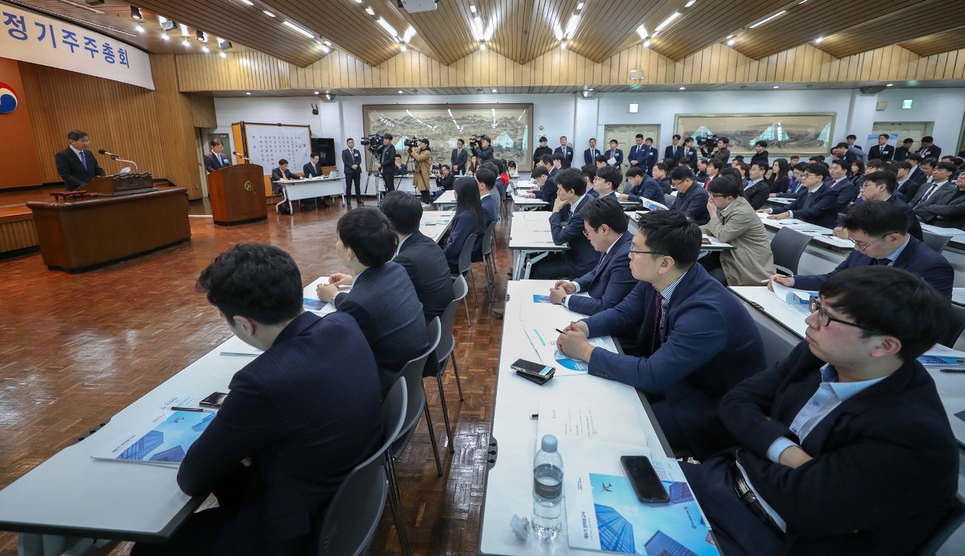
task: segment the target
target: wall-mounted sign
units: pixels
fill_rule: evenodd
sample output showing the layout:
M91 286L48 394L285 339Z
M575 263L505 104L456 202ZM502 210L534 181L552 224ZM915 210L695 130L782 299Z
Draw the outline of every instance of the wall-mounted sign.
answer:
M18 106L18 98L12 87L0 81L0 114L8 114L13 112Z
M118 40L63 21L3 4L0 8L0 54L6 58L48 66L131 84L153 90L154 86L148 54L132 46Z
M902 109L908 110L913 108L913 99L906 99L902 100Z

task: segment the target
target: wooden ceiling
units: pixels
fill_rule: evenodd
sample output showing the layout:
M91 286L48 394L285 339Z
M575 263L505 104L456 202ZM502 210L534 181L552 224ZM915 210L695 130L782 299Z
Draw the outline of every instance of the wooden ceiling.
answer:
M522 65L561 45L561 36L570 50L598 64L643 40L636 31L642 24L647 31L650 49L677 62L714 43L724 43L750 58L761 59L808 42L838 59L895 43L922 56L965 48L965 0L683 0L439 0L436 11L409 13L397 7L396 0L134 0L145 16L143 23L131 19L129 3L117 0L89 7L81 0L0 0L60 17L116 37L153 53L197 52L201 46L192 36L196 28L231 41L236 48L256 50L304 68L328 54L320 39L374 67L397 55L401 49L400 37L411 27L408 46L448 66L484 46ZM189 48L182 45L179 29L168 32L171 40L163 41L157 14L190 26ZM658 32L655 28L676 12L681 16ZM287 21L309 32L310 38L283 24ZM393 36L377 22L380 18L397 31ZM565 34L572 15L578 16L570 35ZM783 11L782 15L762 24L764 19ZM142 34L134 29L139 23L146 29Z

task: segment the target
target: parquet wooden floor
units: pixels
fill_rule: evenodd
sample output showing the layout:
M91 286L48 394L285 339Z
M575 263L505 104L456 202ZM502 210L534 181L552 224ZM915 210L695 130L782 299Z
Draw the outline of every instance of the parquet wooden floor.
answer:
M305 285L324 274L342 270L334 250L336 221L345 208L329 207L288 216L271 214L267 221L232 227L215 227L201 202L191 208L192 241L135 259L78 275L46 270L38 253L0 262L0 489L8 484L224 341L231 335L218 313L193 287L199 272L219 253L241 240L270 243L289 251L299 265ZM450 554L469 555L476 552L485 467L501 329L487 302L481 263L475 269L479 308L474 308L470 291L471 328L467 324L464 310L456 313L456 353L466 401L460 402L451 370L446 373L445 386L454 433L455 455L443 452L444 477L437 477L426 427L422 424L398 466L404 513L415 554L425 555ZM401 554L390 511L386 509L370 553ZM498 299L503 299L511 255L507 248L508 224L498 225ZM425 381L440 450L447 445L435 381ZM0 556L16 555L16 534L0 532ZM0 196L0 205L24 201ZM123 544L115 553L127 554L129 547Z

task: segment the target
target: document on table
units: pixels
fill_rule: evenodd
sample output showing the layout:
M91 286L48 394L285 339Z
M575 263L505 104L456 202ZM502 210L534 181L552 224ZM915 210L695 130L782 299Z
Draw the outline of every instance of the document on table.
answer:
M162 409L150 416L140 425L93 453L91 457L95 459L169 466L178 466L193 443L197 440L216 414L212 411L172 411L168 409Z
M235 356L256 358L264 352L264 351L239 341L237 342L238 346L228 350L224 350L220 352L220 355L225 356Z
M613 406L570 397L544 396L539 399L539 408L537 448L545 434L552 434L558 439L560 452L564 459L564 465L569 467L571 462L577 466L592 465L599 454L598 449L604 446L613 453L628 454L648 453L648 439L639 433L640 427L637 414L623 406Z
M924 367L941 368L956 368L958 369L965 368L965 353L939 344L937 344L923 354L917 359Z
M811 291L786 287L775 281L771 281L771 286L773 289L773 294L789 305L801 311L805 314L810 314L809 306L810 296L817 296L818 292Z
M542 325L537 325L524 323L526 335L541 364L555 366L555 377L579 374L586 374L588 370L588 364L583 361L569 357L556 347L556 341L559 335L556 329ZM610 337L588 339L590 344L611 351L616 351L615 345Z

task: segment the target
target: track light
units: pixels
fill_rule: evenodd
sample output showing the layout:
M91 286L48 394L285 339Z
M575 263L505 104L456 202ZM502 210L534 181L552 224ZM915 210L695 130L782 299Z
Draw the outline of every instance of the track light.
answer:
M131 13L131 17L136 20L143 20L143 16L139 8L136 7L132 5L130 8Z
M162 30L169 31L174 29L177 27L177 23L162 16L158 16L159 24Z
M207 38L204 33L204 32L200 30L196 30L196 39L201 42L205 43L207 42Z

